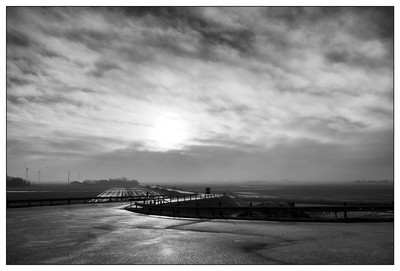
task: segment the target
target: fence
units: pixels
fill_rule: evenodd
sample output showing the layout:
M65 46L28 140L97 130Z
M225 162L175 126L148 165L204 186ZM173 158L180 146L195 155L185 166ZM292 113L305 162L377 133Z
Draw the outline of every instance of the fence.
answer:
M363 221L376 220L376 218L371 218L360 216L359 213L372 212L393 212L394 205L348 205L345 203L342 205L303 207L294 207L294 204L289 207L224 207L220 205L212 207L208 206L200 206L200 203L196 206L163 205L157 204L142 204L136 202L134 206L132 204L125 209L135 212L157 215L185 217L210 218L249 219L291 220L298 221L343 221ZM381 221L394 221L391 217L384 218L382 217ZM349 212L358 213L358 216L348 217ZM331 213L331 217L326 215ZM324 213L324 217L320 216Z
M139 200L141 201L146 199L156 197L154 196L111 196L109 197L91 197L69 198L57 198L39 199L17 200L7 200L7 208L28 207L39 206L60 205L71 204L94 203L104 203L108 202L127 201Z
M174 196L166 195L153 195L131 196L121 196L99 197L92 197L70 198L58 198L38 199L16 200L7 200L7 208L28 207L40 206L59 205L73 204L92 203L102 203L122 201L130 201L132 206L132 201L143 201L143 204L160 204L174 202L178 202L190 200L210 198L221 196L224 194L199 194L191 194Z
M146 205L159 205L169 203L177 203L187 201L215 198L221 197L225 195L225 193L213 194L201 194L198 193L194 194L186 194L174 196L162 195L155 196L152 198L150 198L143 200L143 204ZM132 203L133 199L131 202L132 207Z

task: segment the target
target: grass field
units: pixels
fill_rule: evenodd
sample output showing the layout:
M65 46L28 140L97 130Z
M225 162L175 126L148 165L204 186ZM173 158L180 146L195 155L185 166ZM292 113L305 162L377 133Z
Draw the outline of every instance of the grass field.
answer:
M393 184L371 183L301 184L292 183L290 184L285 183L281 184L277 183L257 183L247 184L243 183L225 184L162 184L162 187L176 187L182 190L203 193L205 192L205 187L211 187L211 193L230 193L235 195L240 199L246 202L252 202L255 204L260 204L272 201L280 201L295 202L301 204L340 204L344 202L356 204L391 204L394 199L394 191ZM88 197L95 197L111 188L110 186L93 185L75 186L46 184L48 185L39 185L23 188L7 188L7 200L34 199ZM172 194L177 192L172 192L165 189L155 189L148 186L140 186L136 189L147 190L159 194Z
M394 199L394 189L393 184L377 183L330 183L326 184L316 183L301 184L291 183L253 183L251 184L239 183L233 184L205 184L201 186L190 184L176 184L179 188L191 191L204 192L204 186L211 187L211 193L220 193L227 192L232 193L237 196L242 200L246 201L250 201L254 203L260 203L268 201L284 201L300 203L329 204L341 204L345 202L356 204L391 204Z
M109 186L77 186L59 185L47 184L45 185L38 185L29 187L19 188L7 188L7 200L18 200L37 199L60 198L68 198L91 197L95 197L99 194L110 188Z

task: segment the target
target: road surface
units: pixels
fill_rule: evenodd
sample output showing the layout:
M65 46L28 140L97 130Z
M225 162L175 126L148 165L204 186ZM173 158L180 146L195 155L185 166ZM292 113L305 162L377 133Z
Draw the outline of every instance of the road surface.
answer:
M146 194L147 193L151 195L155 195L159 194L157 192L149 191L143 188L135 187L131 187L133 188L110 188L96 196L99 197L108 197L113 196L111 197L132 196L145 196Z
M6 264L393 264L393 223L298 223L230 220L178 219L144 215L126 211L122 209L127 203L118 202L114 203L85 204L7 209L6 250Z
M139 196L154 195L158 195L159 193L152 191L147 190L139 187L125 188L113 187L115 188L110 188L99 194L96 198L91 200L91 202L108 202L110 197L122 197ZM104 198L105 199L100 199L100 198Z

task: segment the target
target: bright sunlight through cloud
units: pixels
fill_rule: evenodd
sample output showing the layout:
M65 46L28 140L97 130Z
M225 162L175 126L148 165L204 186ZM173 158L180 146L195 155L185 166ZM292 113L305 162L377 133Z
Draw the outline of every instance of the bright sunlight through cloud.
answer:
M174 116L167 116L163 115L156 118L153 126L149 129L149 133L148 138L154 148L160 151L165 151L182 148L184 144L189 138L189 134L188 130L187 125L184 120Z

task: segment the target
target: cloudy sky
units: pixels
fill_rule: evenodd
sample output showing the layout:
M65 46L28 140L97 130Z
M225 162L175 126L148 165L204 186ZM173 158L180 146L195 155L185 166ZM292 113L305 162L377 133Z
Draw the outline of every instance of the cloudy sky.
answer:
M261 8L39 8L7 7L7 175L25 177L25 164L30 168L28 178L35 181L41 169L41 181L67 181L67 171L71 170L71 180L90 179L124 176L144 182L222 180L277 180L281 179L304 180L393 179L393 8L306 8L279 7Z

